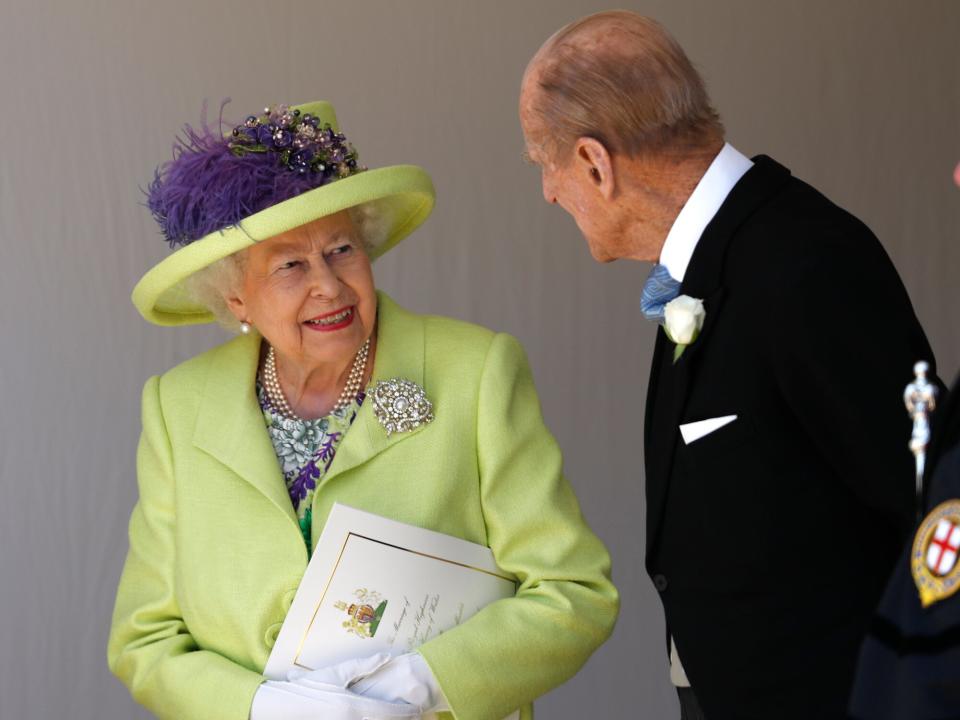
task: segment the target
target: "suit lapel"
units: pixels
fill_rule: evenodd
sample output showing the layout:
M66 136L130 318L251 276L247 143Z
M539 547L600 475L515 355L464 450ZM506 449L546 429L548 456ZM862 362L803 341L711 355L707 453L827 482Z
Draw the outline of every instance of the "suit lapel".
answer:
M423 387L430 398L430 388L424 386L424 319L401 308L381 291L378 295L378 316L375 364L370 387L382 380L401 378L411 381ZM366 462L373 457L423 430L424 426L412 431L392 434L390 438L375 416L372 398L368 395L361 407L351 427L338 448L333 462L321 482L321 487L336 477Z
M663 363L663 356L667 339L661 328L658 327L648 383L645 408L644 433L644 443L647 466L646 470L648 478L651 476L650 467L652 455L651 450L653 446L652 439L653 420L657 404L657 394L659 386L660 371Z
M647 463L647 499L648 503L647 552L650 557L659 532L682 418L690 388L695 379L700 354L717 322L726 291L723 285L723 270L728 247L738 228L765 203L782 188L790 176L788 170L766 156L759 156L754 159L754 165L739 181L704 231L696 247L680 289L680 294L703 299L706 313L704 325L696 341L687 348L677 363L673 362L673 344L667 339L664 331L659 328L648 391L645 434Z

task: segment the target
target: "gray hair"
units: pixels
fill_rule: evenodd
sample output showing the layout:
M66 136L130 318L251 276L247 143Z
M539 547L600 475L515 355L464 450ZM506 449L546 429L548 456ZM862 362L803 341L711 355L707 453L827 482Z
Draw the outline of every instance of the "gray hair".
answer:
M601 142L612 153L622 153L631 156L685 146L699 147L724 136L724 129L717 113L712 106L703 80L675 39L656 21L628 11L607 11L588 16L565 26L546 42L531 65L538 64L538 93L532 104L533 111L540 117L547 135L546 142L555 151L571 147L579 137L591 137Z
M240 323L228 308L227 299L242 285L246 264L246 249L232 254L217 261L188 277L184 282L184 288L192 300L207 308L215 317L218 323L230 332L237 333L240 329ZM373 202L349 208L348 212L359 234L363 251L370 255L373 249L385 241L389 226L384 212Z

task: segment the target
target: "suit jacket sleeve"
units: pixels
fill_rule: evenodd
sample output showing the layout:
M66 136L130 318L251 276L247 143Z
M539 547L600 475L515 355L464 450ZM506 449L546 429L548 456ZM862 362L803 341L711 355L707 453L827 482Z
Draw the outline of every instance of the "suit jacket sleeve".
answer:
M933 355L896 271L878 241L862 225L811 245L816 248L795 261L788 281L781 286L783 300L768 319L774 329L775 368L783 395L814 447L835 473L865 505L883 513L906 535L914 519L913 460L907 446L912 427L902 401L904 386L913 378L912 365L921 358L933 362Z
M419 648L437 678L458 720L498 720L573 676L611 632L618 612L618 595L610 579L610 558L604 546L585 524L573 491L563 476L561 452L543 422L533 380L522 348L514 338L500 333L492 340L479 386L477 442L482 504L489 544L501 568L516 575L520 582L516 597L492 603L463 624Z
M215 718L246 720L256 688L264 679L260 674L240 666L215 653L199 650L182 617L176 598L174 573L175 531L173 471L170 446L159 399L159 379L154 377L147 382L143 394L143 430L137 454L137 469L140 498L132 514L129 529L130 547L119 585L108 649L108 660L112 671L129 687L134 698L161 718L184 720L207 720Z

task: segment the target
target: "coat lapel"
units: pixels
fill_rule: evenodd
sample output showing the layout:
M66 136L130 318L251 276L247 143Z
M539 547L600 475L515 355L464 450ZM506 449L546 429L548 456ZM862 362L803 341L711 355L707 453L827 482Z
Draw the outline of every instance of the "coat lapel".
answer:
M723 270L728 247L738 228L779 190L790 177L788 170L766 156L754 157L754 165L735 186L715 216L705 229L697 245L680 289L680 294L703 299L706 315L703 328L696 341L687 348L677 362L673 363L673 345L659 328L648 390L645 433L646 453L648 517L647 530L647 551L650 556L658 536L677 444L679 440L679 427L690 388L695 379L701 349L708 342L721 310L726 290L723 286Z
M378 316L375 364L370 387L379 381L397 378L409 380L423 387L430 398L430 388L424 385L424 318L406 311L393 302L385 293L378 292ZM390 438L375 416L372 398L368 395L337 451L334 460L321 483L321 487L336 477L362 464L387 449L422 431L424 426L412 431L392 434Z
M297 519L287 492L279 463L270 440L256 395L255 386L261 339L258 334L238 337L215 350L203 391L193 441L195 446L211 455L266 496L297 526Z

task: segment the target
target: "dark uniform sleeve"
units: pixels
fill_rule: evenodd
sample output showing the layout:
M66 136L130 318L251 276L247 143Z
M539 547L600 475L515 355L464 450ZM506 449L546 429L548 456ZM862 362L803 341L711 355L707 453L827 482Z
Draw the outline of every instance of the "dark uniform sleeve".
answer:
M862 648L857 675L851 698L851 716L859 720L941 720L960 717L960 591L923 608L911 568L912 542L905 548L887 588ZM927 512L947 501L960 501L960 422L958 383L951 394L949 407L938 417L934 427L940 431L932 446L941 448L942 455L931 464L932 476L928 479Z

